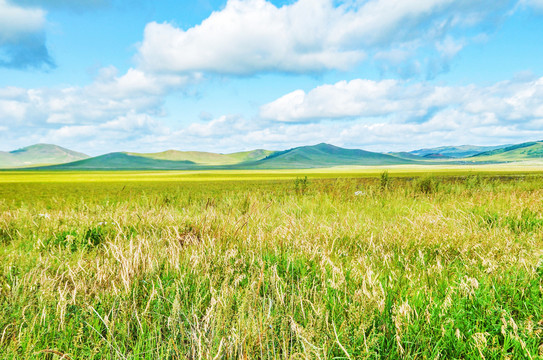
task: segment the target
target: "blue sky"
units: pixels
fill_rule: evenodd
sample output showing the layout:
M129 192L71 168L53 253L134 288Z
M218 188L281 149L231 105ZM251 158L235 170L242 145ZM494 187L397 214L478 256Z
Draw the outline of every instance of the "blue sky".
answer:
M272 1L258 0L134 1L102 0L0 0L0 152L38 143L53 143L93 155L114 151L154 152L169 149L229 152L258 148L277 149L326 142L341 146L379 151L411 150L424 147L467 144L490 145L543 139L543 0L419 0L308 0Z

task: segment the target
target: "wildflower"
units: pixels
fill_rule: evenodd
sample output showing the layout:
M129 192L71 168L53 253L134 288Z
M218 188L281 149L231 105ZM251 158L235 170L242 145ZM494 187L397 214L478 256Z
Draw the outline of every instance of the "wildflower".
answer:
M40 217L42 217L48 219L50 218L50 215L46 213L43 214L41 213L37 215Z

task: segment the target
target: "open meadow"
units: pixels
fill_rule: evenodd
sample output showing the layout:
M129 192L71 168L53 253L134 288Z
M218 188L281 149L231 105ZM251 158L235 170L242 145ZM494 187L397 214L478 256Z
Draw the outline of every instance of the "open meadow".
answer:
M467 167L424 167L353 168L284 171L118 172L0 172L0 359L469 359L543 359L543 170L539 167L493 166Z

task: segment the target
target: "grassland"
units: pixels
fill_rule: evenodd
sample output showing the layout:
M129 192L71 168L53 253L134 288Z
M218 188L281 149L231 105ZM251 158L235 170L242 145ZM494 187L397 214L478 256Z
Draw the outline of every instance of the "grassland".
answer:
M383 176L383 168L330 169L282 171L178 172L0 172L0 359L192 359L340 359L540 359L543 353L543 175L539 167L476 167L453 168L444 166L431 168L405 167L389 167L389 176Z

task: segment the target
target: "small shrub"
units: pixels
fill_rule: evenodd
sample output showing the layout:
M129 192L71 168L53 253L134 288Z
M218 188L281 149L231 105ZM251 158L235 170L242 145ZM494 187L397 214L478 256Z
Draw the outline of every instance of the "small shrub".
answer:
M481 187L482 183L483 183L482 178L480 174L474 175L470 174L472 175L468 175L465 179L465 184L466 188L471 189L475 189Z
M418 192L425 194L431 194L437 192L439 188L439 181L435 178L431 176L428 176L417 179L415 183L415 190Z
M500 217L497 213L493 212L489 212L489 211L482 208L476 208L472 210L472 212L476 217L480 219L480 224L482 227L489 228L493 228L499 226L500 222Z
M76 230L71 230L63 231L51 237L44 242L45 248L63 248L68 249L72 252L75 252L81 249L85 250L89 250L98 246L106 240L106 232L103 226L99 225L93 228L89 228L82 233L80 233Z
M382 174L381 172L380 181L380 187L381 191L387 190L388 189L390 184L390 180L389 176L388 171L385 170Z
M85 232L83 240L84 240L83 245L86 247L95 247L99 245L104 242L106 235L104 230L102 226L98 226L96 227L87 229L87 231Z
M304 178L296 178L294 182L294 188L296 193L300 194L304 194L306 191L308 187L308 180L306 175Z
M16 230L8 226L9 227L0 227L0 244L7 244L14 240L16 234Z
M241 203L239 207L241 213L244 214L248 213L250 209L251 205L251 201L249 197L250 196L246 196Z

